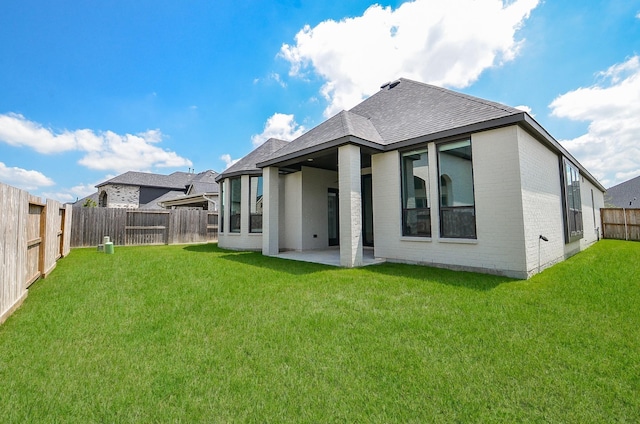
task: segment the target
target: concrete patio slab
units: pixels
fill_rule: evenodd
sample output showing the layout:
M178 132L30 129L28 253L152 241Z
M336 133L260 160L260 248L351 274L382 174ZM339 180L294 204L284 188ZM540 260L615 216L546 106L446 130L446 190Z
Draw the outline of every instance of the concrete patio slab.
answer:
M283 252L273 256L278 258L315 263L340 267L340 252L339 248L332 248L330 249L299 251L289 251ZM385 262L385 260L380 258L375 258L373 249L364 248L363 251L363 266L378 264Z

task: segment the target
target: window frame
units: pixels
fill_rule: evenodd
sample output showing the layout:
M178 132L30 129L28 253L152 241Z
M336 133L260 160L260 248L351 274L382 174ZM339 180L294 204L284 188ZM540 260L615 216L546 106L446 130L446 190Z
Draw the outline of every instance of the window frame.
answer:
M224 223L225 205L225 196L226 192L225 189L226 179L222 180L219 186L220 188L220 207L218 211L219 219L219 233L225 233Z
M584 237L584 224L582 207L581 184L581 175L578 167L564 156L561 162L561 168L564 224L565 236L565 244L571 243L579 240Z
M438 143L436 143L438 186L439 224L440 238L447 239L477 240L477 223L475 193L475 184L473 160L473 144L470 136L464 138ZM443 205L442 189L441 184L443 176L447 176L448 184L452 187L447 187L448 191L447 196L447 203L454 203L453 185L454 181L447 172L443 173L442 160L443 147L463 143L468 143L469 151L469 159L471 167L470 177L471 179L471 193L472 205L455 206L447 205ZM469 233L457 234L447 231L445 225L447 220L444 216L449 214L453 217L457 215L456 219L466 219L463 215L456 212L465 209L472 213L466 215L472 217L472 221L468 227L471 231Z
M260 196L256 195L255 204L257 210L257 205L261 198L263 200L264 193L263 192L263 175L250 175L249 178L249 233L263 233L263 212L258 213L251 210L254 205L254 200L252 197L254 180L258 180L258 188L256 193L260 190ZM254 218L256 218L256 222L259 216L259 228L254 227Z
M401 177L400 180L401 216L401 235L404 237L415 237L428 238L432 237L432 230L431 207L430 196L429 159L428 146L424 146L419 148L399 152L400 168ZM415 207L408 207L407 188L406 167L406 162L405 158L415 154L420 155L425 154L427 172L426 176L426 180L412 172L412 178L413 182L417 178L423 181L425 194L423 207L413 206ZM411 231L412 226L408 223L408 213L415 213L416 217L415 226L417 231ZM416 196L412 197L416 202Z
M242 177L235 177L233 178L229 178L229 233L241 233L242 211ZM234 204L234 184L236 182L238 183L238 187L237 192L238 199ZM234 213L235 209L233 206L237 204L238 208L237 213Z

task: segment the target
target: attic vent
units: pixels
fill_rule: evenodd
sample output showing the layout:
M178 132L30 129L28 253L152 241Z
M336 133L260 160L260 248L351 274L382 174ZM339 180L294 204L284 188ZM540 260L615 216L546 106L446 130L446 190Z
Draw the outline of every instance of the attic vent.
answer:
M392 81L387 82L380 87L381 89L382 90L387 89L391 89L395 87L402 81L399 80L398 80L391 82Z

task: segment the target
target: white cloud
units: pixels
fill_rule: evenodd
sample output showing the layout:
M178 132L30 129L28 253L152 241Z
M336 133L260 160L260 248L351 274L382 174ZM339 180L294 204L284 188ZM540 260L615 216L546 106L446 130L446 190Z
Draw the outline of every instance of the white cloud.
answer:
M104 178L93 183L79 184L70 188L62 188L56 192L44 192L40 194L44 197L57 200L61 202L74 202L77 200L97 192L96 185L112 178L117 175L106 175Z
M27 170L16 167L8 167L2 162L0 162L0 181L6 184L28 191L38 189L39 187L55 185L54 181L40 172L33 170Z
M40 153L47 154L59 153L67 151L82 151L86 155L79 160L80 164L91 169L104 170L110 170L119 173L130 170L147 170L157 167L177 167L192 166L191 161L178 155L174 152L165 150L155 145L162 141L163 135L159 130L148 130L142 133L135 135L130 134L120 135L110 131L96 133L89 129L83 129L72 131L66 130L58 133L35 122L29 120L17 113L0 114L0 140L10 145L20 147L28 147Z
M338 22L331 20L322 22L314 27L306 26L296 34L294 45L283 44L279 55L290 63L290 75L303 77L309 69L326 80L320 92L330 102L324 113L327 118L344 109L349 109L367 96L376 92L382 83L402 76L439 85L461 88L472 84L485 69L499 65L514 58L523 42L515 40L515 34L537 4L539 0L518 0L510 2L499 0L417 0L403 4L396 9L374 5L368 8L362 16L344 19Z
M276 113L270 117L265 124L264 131L260 134L256 134L251 137L253 146L258 147L270 138L275 138L287 141L290 141L302 135L306 130L304 126L297 124L292 114Z
M65 192L43 192L42 195L45 198L49 199L56 200L62 203L71 203L76 201L76 197L69 193Z
M232 159L230 155L228 154L223 154L220 158L225 164L225 169L227 169L239 161L241 159Z
M560 95L549 105L554 116L579 121L589 121L588 133L574 139L561 141L569 151L607 187L614 185L640 173L640 145L637 138L640 133L640 79L640 56L633 56L623 63L617 64L598 74L600 81L591 87L582 88Z

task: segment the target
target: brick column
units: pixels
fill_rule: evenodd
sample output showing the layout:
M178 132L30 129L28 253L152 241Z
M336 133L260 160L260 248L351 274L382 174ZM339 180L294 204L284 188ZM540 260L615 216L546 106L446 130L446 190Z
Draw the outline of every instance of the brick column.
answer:
M277 255L279 252L279 171L277 167L267 167L263 169L263 216L262 253L265 255Z
M360 148L353 145L345 145L338 148L339 195L340 259L341 266L348 267L357 267L362 265L362 222L361 191L361 169Z

